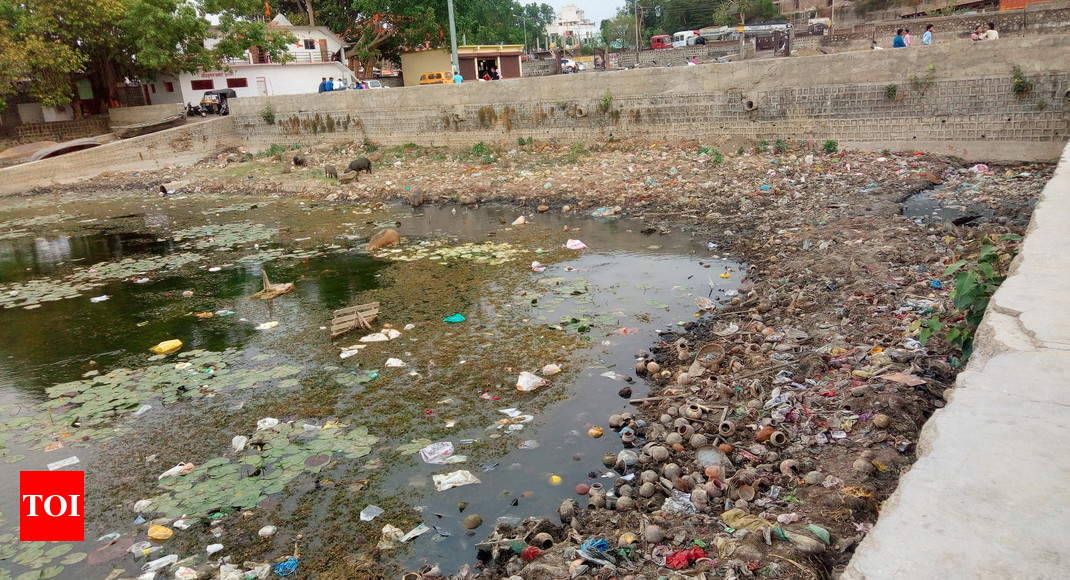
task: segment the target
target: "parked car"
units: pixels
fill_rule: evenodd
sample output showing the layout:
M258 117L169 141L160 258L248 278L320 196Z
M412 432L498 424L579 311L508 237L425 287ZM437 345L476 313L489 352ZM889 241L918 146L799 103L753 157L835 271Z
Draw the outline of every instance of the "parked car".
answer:
M665 49L672 48L672 35L656 35L651 37L650 42L650 49Z
M369 79L362 81L366 89L384 89L389 87L383 84L380 80L376 79Z
M453 74L449 71L443 71L441 72L431 72L422 74L419 81L418 85L449 84L453 84Z
M561 72L567 74L586 70L586 66L582 63L580 63L568 58L561 58Z

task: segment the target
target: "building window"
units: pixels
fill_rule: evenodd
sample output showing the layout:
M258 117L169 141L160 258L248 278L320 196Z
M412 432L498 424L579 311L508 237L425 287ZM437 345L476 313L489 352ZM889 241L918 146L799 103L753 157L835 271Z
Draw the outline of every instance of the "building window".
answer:
M164 83L165 91L168 92L174 92L174 83L172 82L165 81Z
M305 50L315 50L317 47L317 42L313 39L304 39L303 42Z
M248 86L247 79L245 78L228 78L226 80L228 88L243 88Z
M212 90L214 87L213 80L209 79L205 80L191 80L191 89L196 91L199 90Z

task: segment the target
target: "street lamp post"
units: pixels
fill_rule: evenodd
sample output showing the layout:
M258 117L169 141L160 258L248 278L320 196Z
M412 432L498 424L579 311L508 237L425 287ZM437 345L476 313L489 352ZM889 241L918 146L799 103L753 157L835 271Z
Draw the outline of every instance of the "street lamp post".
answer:
M451 51L451 57L453 69L455 74L459 74L459 62L456 35L456 31L453 0L447 0L448 8L448 14L450 31Z

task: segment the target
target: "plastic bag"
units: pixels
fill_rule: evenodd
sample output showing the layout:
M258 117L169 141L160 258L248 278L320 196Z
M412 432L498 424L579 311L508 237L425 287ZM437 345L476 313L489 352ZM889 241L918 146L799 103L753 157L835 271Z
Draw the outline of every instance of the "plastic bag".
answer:
M166 340L150 348L151 352L162 355L171 353L180 349L183 345L182 341L177 339Z
M517 389L524 392L531 391L546 385L550 382L528 371L522 371L518 377L516 385Z
M436 474L432 476L435 487L437 491L444 491L456 487L473 484L478 484L482 482L468 470L459 470L445 474Z
M586 249L589 247L581 241L576 239L568 239L564 247L571 250L581 250Z

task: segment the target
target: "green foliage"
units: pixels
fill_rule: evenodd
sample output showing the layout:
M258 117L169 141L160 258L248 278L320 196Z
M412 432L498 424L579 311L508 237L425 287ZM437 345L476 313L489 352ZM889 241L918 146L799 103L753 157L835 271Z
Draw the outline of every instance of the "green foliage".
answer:
M274 109L269 103L262 108L260 112L260 116L266 124L270 125L274 125L276 121L276 114Z
M722 163L724 160L724 155L716 149L709 147L704 146L698 150L699 154L707 155L713 163ZM739 150L742 151L742 148Z
M755 150L760 153L764 153L768 150L769 144L767 140L762 139L756 143Z
M256 157L270 157L279 154L285 153L289 149L282 145L276 144L272 144L269 148L259 153Z
M898 95L898 86L895 84L887 84L884 89L884 96L886 100L891 101L895 101Z
M823 151L828 154L835 154L838 150L838 143L833 140L826 140L822 146Z
M490 164L498 160L494 151L487 145L483 142L479 142L458 156L462 159L478 161L484 164Z
M573 163L577 162L580 158L588 153L588 152L583 142L575 142L570 147L568 157L569 162Z
M1012 92L1019 98L1023 98L1031 94L1035 87L1034 82L1028 79L1019 65L1014 65L1012 69Z
M774 152L780 154L785 153L789 148L788 144L782 139L778 139L774 141L773 150Z
M964 359L969 356L975 331L982 319L990 298L1005 278L1007 270L1020 244L1021 236L1014 234L1004 234L998 237L982 239L978 254L957 261L946 268L943 273L946 277L954 275L953 288L948 296L952 301L952 310L948 312L939 312L927 318L916 320L910 330L918 332L918 340L924 344L934 337L942 338L948 345L961 351Z
M772 0L722 0L713 13L713 24L723 26L736 26L742 23L763 22L777 19L781 15L779 10ZM689 28L700 28L708 24L702 23ZM678 28L668 33L688 28ZM743 17L741 22L741 13Z
M607 114L610 110L612 106L613 98L609 91L607 90L599 102L597 107L600 113Z
M257 13L260 5L252 0L206 0L199 4L171 0L0 0L0 99L19 92L48 106L66 105L77 97L75 83L83 74L92 82L95 98L111 101L117 97L116 81L125 78L148 81L158 75L221 68L226 59L243 56L249 47L256 46L274 62L284 62L290 58L286 46L295 40L291 34L245 16ZM213 28L206 17L207 13L216 15L219 23ZM204 46L209 36L219 41L211 49Z
M362 145L366 153L373 153L379 150L380 146L366 137L363 141Z
M518 146L522 147L526 145L531 145L535 142L533 137L529 137L525 138L521 137L517 139Z

